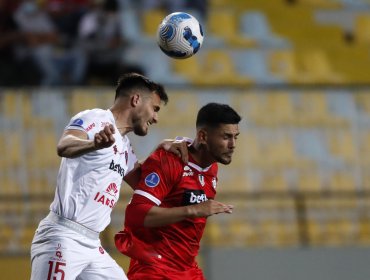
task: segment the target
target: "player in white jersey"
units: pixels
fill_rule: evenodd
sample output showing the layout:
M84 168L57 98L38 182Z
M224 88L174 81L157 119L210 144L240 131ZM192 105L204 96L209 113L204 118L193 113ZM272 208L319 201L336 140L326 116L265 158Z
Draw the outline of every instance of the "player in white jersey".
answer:
M149 125L158 122L158 112L162 104L168 101L167 94L162 86L149 80L144 76L132 73L122 76L118 83L114 104L109 110L97 109L83 111L73 117L67 126L58 144L58 155L62 157L56 188L55 197L50 207L50 213L40 223L33 240L31 248L32 280L64 280L77 279L82 280L127 279L126 275L119 266L101 246L99 235L110 222L111 211L117 202L119 196L121 184L123 179L132 186L139 180L140 166L130 144L127 133L132 131L136 134L143 136L147 134ZM163 142L164 147L177 153L187 146L180 143L170 144Z

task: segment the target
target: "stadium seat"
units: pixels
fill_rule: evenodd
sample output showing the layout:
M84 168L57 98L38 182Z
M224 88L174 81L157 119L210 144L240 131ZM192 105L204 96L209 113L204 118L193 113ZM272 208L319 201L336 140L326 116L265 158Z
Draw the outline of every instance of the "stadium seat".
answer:
M88 109L93 109L98 107L97 99L95 95L97 94L88 89L74 89L76 90L72 90L70 97L69 110L70 108L70 115L73 115L81 111Z
M19 102L18 103L19 97L20 95L16 92L9 90L2 93L2 106L0 107L1 111L0 112L2 113L4 117L9 118L15 118L18 116L18 112L19 110L17 109Z
M157 9L159 10L147 10L143 12L141 16L142 30L145 35L155 37L159 25L162 21L166 15L166 13L162 10Z
M212 36L221 38L224 40L225 44L230 46L247 48L256 46L256 42L252 39L245 36L240 32L239 23L239 17L237 13L231 9L215 9L210 11L207 17L207 26L206 30L207 34Z
M358 113L365 116L370 117L370 91L362 90L358 92L354 95L354 96L356 107L358 111Z
M269 68L271 72L274 76L284 80L285 82L290 83L296 83L301 81L304 77L300 71L298 70L298 66L296 54L293 50L288 49L280 50L274 49L268 53Z
M336 84L345 82L343 75L335 72L326 54L323 50L319 49L310 50L299 52L300 59L302 60L302 70L307 76L307 82L316 83L332 83Z
M358 224L359 230L359 234L358 239L359 245L364 245L369 246L370 244L370 221L366 218L364 218L360 220Z
M177 90L171 91L170 102L165 106L161 109L167 117L160 117L160 120L158 124L162 129L166 129L168 125L172 128L178 127L183 129L187 127L192 127L195 122L195 119L199 108L195 105L199 103L199 98L196 94L191 94L190 95L188 91ZM176 136L181 136L180 134Z
M255 246L261 243L260 236L258 236L258 233L254 226L249 223L246 221L235 220L231 220L228 224L228 230L230 233L230 244L227 246L231 246L241 248L247 248L253 246Z
M246 50L236 50L230 53L232 58L235 62L235 68L241 76L247 76L257 84L282 84L283 80L279 77L275 77L270 71L268 65L266 51L258 49L248 49Z
M357 146L355 142L354 136L353 136L351 131L344 130L339 133L330 133L328 137L327 136L327 141L329 149L331 156L335 157L341 160L347 164L352 164L356 160L357 156Z
M56 152L57 140L56 135L54 131L38 131L34 133L34 134L30 142L33 144L33 148L27 151L28 156L27 161L29 167L37 168L56 168L59 166L60 160ZM45 147L48 147L52 152L45 152Z
M314 8L315 10L320 9L328 9L332 10L332 9L336 10L342 8L342 4L340 1L336 0L300 0L296 1L299 2L296 4L304 5L310 8Z
M239 74L236 69L235 64L231 56L228 52L220 50L208 50L205 54L203 67L202 68L202 72L208 74L202 76L200 80L196 83L203 85L203 83L207 85L246 85L251 84L251 79L247 77L244 77Z
M349 172L347 172L344 170L340 171L337 171L330 175L329 186L331 190L335 192L340 191L350 191L354 192L357 191L356 187L355 176Z
M310 170L303 170L299 173L297 183L298 191L305 193L306 192L322 192L323 190L323 180L321 175L314 169Z
M224 243L221 226L217 221L212 221L214 220L207 222L207 226L205 230L204 241L207 244L214 246L219 246L221 245L220 242Z
M284 175L280 172L277 171L273 172L264 172L262 176L262 179L260 183L259 190L262 192L284 192L282 193L288 192L289 188L287 180Z
M182 76L186 79L191 83L194 83L197 79L201 79L202 75L201 63L199 60L199 56L197 55L185 60L174 60L172 63L172 67L175 73Z
M281 48L290 47L288 41L282 38L275 35L271 30L268 20L263 12L255 10L248 10L241 15L241 34L243 34L247 37L254 39L263 48Z
M355 21L354 34L355 32L355 40L362 44L370 45L370 16L367 14L360 14L356 16Z
M26 251L30 251L31 247L31 245L37 226L33 224L26 226L20 230L19 236L18 239L20 249Z

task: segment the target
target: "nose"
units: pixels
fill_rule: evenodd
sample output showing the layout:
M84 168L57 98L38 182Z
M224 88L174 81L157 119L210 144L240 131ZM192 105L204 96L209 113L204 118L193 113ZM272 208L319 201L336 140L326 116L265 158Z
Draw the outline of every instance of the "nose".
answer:
M236 139L235 138L231 138L229 142L229 147L230 149L234 149L236 145Z
M156 111L153 116L153 123L158 123L158 114Z

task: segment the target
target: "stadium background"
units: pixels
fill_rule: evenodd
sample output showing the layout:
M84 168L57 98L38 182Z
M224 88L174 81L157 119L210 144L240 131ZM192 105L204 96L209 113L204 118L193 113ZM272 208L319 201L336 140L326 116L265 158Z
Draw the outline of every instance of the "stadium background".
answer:
M236 153L231 166L221 167L218 200L237 205L233 215L211 217L202 243L203 247L199 260L209 279L300 279L369 279L370 231L370 0L208 0L206 17L198 14L206 35L203 47L196 56L185 61L172 60L163 55L155 44L154 34L158 23L170 11L162 9L140 10L140 5L131 5L128 0L120 12L127 36L132 44L124 53L123 60L139 65L150 78L165 84L170 95L170 102L161 112L159 124L152 127L148 136L144 138L132 137L134 147L140 158L144 158L161 139L179 135L194 136L194 122L198 108L209 101L230 103L243 117ZM109 107L114 95L112 86L90 85L76 87L0 87L0 270L3 279L26 279L30 276L29 250L34 231L39 221L46 214L53 195L59 160L55 152L55 145L65 125L73 114L86 108ZM105 246L123 267L127 268L127 259L116 252L112 240L113 235L122 226L124 209L131 193L126 185L122 189L121 200L114 210L111 225L102 236ZM198 11L190 10L196 17Z

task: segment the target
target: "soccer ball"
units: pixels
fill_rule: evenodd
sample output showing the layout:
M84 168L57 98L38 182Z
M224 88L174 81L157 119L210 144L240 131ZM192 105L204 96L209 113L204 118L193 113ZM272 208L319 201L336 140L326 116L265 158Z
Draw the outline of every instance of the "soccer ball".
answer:
M176 12L165 17L158 27L157 36L157 41L158 45L163 52L170 57L178 59L184 59L190 57L198 52L203 42L203 33L201 25L196 18L189 14L182 12Z

